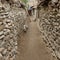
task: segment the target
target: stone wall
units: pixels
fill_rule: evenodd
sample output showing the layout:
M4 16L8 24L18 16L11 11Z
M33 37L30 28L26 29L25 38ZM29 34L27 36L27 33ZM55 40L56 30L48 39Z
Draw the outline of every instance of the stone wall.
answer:
M16 56L17 52L17 47L18 49L17 44L17 42L20 34L21 34L23 30L23 26L25 23L26 19L26 15L25 10L21 9L23 8L14 7L16 6L11 7L9 4L5 4L5 2L3 6L0 2L1 6L0 7L0 60L14 60ZM2 9L2 7L3 7L3 8Z
M46 8L41 7L39 11L39 21L40 31L42 34L43 41L45 42L52 52L53 56L57 57L58 59L59 60L60 58L60 8L59 10L56 8L54 8L50 10L48 7Z

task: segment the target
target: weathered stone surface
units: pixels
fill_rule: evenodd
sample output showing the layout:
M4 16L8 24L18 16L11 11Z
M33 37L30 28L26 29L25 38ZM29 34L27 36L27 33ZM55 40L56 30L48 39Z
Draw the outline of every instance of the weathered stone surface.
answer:
M55 7L50 10L48 9L49 10L44 10L44 8L42 6L40 9L40 15L39 13L40 17L39 15L40 20L39 18L40 22L39 21L40 30L41 32L43 37L42 37L44 41L48 46L51 50L53 50L54 53L52 54L54 55L58 58L59 58L58 60L60 59L60 13L59 14L60 9L59 9L56 7ZM55 0L51 0L54 2L55 4ZM57 4L58 4L58 3L57 2ZM55 6L55 5L54 4L54 6ZM47 8L48 8L48 7L47 6Z
M18 8L18 6L20 4L16 3L17 6L14 6L14 5L11 7L10 4L8 2L5 2L3 4L0 2L1 3L1 6L0 6L0 56L1 57L0 60L14 60L16 55L17 55L17 49L19 48L17 47L17 41L19 36L18 35L20 35L21 32L23 31L23 26L25 24L25 20L26 20L26 13L25 13L25 10L23 10L22 8ZM14 0L14 4L15 4L15 2L18 2ZM2 8L3 7L3 9ZM5 1L5 0L4 0ZM12 0L11 1L12 1ZM18 5L17 4L18 4Z

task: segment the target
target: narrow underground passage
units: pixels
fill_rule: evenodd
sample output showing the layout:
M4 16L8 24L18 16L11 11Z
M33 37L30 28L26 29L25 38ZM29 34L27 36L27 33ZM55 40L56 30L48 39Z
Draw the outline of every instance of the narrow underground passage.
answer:
M18 42L18 50L19 52L17 56L16 60L58 60L56 58L52 56L51 52L49 50L46 46L41 37L41 35L37 27L37 20L36 22L32 21L29 23L29 28L27 32L22 34L21 37Z

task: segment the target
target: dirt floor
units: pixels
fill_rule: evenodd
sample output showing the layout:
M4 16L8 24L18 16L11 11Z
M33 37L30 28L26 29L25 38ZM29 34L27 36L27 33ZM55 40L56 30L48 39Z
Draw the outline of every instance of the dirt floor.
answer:
M32 21L29 23L29 28L27 32L23 34L22 35L20 38L20 40L18 42L18 47L19 53L16 60L58 60L54 57L53 57L48 49L42 39L39 31L37 27L36 22Z

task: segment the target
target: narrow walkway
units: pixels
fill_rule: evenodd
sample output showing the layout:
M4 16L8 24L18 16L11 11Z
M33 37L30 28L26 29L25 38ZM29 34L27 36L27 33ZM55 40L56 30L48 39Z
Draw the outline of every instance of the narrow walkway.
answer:
M30 22L28 31L26 32L28 33L23 34L23 37L22 35L20 39L22 40L18 41L19 54L17 58L17 60L56 60L56 58L53 58L51 54L48 50L41 38L41 36L36 24L36 22L32 22L34 21Z

